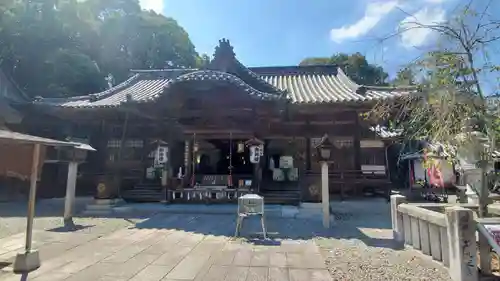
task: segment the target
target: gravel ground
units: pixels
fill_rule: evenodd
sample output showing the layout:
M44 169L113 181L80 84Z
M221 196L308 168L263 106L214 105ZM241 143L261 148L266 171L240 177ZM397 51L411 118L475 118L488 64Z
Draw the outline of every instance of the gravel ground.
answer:
M324 257L327 267L331 274L333 280L418 280L451 281L448 271L445 267L417 251L409 248L402 248L393 242L389 206L380 204L380 206L366 206L366 208L355 208L351 210L346 209L333 214L337 219L338 233L330 238L326 237L316 239L316 243Z
M318 241L317 243L320 247L326 263L327 267L331 274L333 280L420 280L451 281L446 268L411 249L396 250L388 248L368 246L361 240L353 239L348 240L330 239L330 241Z

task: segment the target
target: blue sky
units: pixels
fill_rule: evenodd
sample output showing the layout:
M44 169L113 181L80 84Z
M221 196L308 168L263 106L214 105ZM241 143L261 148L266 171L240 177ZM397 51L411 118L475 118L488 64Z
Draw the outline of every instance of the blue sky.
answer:
M443 21L450 17L461 0L315 0L311 1L299 0L249 0L245 1L221 0L140 0L143 8L151 9L173 18L187 31L198 52L212 55L219 39L225 38L229 39L240 61L249 66L284 65L297 65L304 57L329 56L338 52L352 53L359 52L367 56L369 61L381 65L388 71L393 74L406 63L416 57L435 42L433 34L427 30L414 30L381 42L377 40L395 31L402 24L409 21L417 21L428 24Z

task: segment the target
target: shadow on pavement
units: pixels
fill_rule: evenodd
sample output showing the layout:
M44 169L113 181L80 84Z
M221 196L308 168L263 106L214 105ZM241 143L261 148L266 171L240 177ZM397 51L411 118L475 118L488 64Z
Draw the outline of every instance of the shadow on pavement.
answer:
M240 233L240 237L248 239L248 241L257 244L278 244L283 240L309 240L314 238L353 239L357 239L365 243L367 246L396 249L402 249L402 247L393 241L392 237L385 237L388 235L377 235L382 231L386 234L391 231L386 228L380 229L379 227L387 224L387 222L371 222L371 220L388 220L390 226L390 218L375 216L371 219L367 213L366 218L361 218L343 221L335 221L328 230L324 228L321 221L317 219L303 219L293 218L271 217L266 218L267 240L262 239L262 229L258 218L249 218L244 224ZM222 236L232 237L234 235L236 226L236 216L228 215L193 215L171 214L156 214L150 218L134 226L139 229L170 229L207 235Z
M75 225L71 226L65 226L49 229L47 229L47 231L52 232L66 233L67 232L73 232L77 231L94 227L96 225Z

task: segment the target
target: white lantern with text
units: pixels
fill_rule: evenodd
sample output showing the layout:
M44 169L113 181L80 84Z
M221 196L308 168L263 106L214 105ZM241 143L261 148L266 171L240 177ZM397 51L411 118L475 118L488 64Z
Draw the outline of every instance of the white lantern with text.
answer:
M254 138L251 139L245 142L245 146L249 147L250 158L250 162L254 164L258 164L260 161L260 157L264 155L264 142L254 137Z
M250 162L255 164L260 162L261 150L262 149L258 146L251 146L250 149Z
M167 157L168 151L168 147L164 146L159 146L156 151L155 158L155 163L161 165L167 163L168 159L168 155Z

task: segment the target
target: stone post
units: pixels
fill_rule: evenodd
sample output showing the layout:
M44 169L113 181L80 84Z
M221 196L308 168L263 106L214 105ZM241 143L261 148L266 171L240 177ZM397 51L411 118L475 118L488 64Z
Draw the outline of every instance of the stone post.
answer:
M397 209L399 204L406 203L406 197L401 195L391 195L390 199L391 203L391 215L392 223L393 235L393 239L398 242L404 243L404 228L402 215L399 215Z
M482 233L478 233L479 239L480 264L481 272L484 274L491 274L491 255L490 250L491 248L489 243L487 239Z
M329 189L328 168L328 164L326 161L322 161L324 162L321 162L321 166L322 176L321 174L322 182L322 187L321 191L322 197L323 222L323 226L328 229L330 225L330 213L329 209L330 205L329 198Z
M73 216L74 203L75 201L76 185L77 179L78 163L73 161L74 162L69 162L68 169L66 192L64 210L64 225L67 227L74 227Z
M478 281L478 276L477 265L476 230L475 223L472 210L459 207L448 207L445 211L446 215L447 233L449 244L449 255L450 263L449 270L450 276L453 281Z

